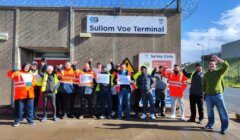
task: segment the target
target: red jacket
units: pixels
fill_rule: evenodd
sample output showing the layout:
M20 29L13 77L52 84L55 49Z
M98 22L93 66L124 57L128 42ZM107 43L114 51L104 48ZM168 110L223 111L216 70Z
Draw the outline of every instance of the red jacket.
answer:
M185 88L186 90L187 84L187 77L184 76L183 73L176 74L171 72L168 73L164 75L168 78L169 82L169 84L170 96L181 97L183 97L184 93Z

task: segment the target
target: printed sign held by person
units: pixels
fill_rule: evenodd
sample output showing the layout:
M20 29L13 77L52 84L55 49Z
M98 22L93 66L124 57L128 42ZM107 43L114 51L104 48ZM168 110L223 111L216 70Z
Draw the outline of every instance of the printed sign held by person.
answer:
M109 74L97 74L97 83L109 84L110 78Z

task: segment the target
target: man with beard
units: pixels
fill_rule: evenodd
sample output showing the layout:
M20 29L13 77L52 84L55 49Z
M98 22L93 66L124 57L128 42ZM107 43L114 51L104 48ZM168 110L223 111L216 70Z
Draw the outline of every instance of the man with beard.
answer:
M188 122L195 122L196 114L196 105L197 103L199 118L199 122L197 123L201 124L204 117L203 108L203 99L202 84L203 74L201 65L198 62L195 66L195 72L191 73L188 73L184 67L183 72L183 73L187 78L191 78L191 83L189 99L190 99L190 104L191 116Z
M180 107L180 116L181 114L180 120L185 121L184 108L184 101L183 97L185 88L186 90L187 84L187 79L180 71L179 65L175 64L174 67L173 72L169 72L165 74L169 81L169 87L171 99L171 114L170 118L175 119L176 117L176 102L177 100Z

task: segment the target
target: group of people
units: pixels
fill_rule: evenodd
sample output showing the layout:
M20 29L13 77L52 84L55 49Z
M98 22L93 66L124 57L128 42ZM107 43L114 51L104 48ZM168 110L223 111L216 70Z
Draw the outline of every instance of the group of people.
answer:
M134 74L128 71L124 64L115 64L111 61L111 68L109 71L106 65L99 63L93 69L92 64L92 59L81 68L77 67L76 62L71 63L67 60L64 65L52 66L47 64L45 58L41 58L41 65L34 61L32 64L27 63L23 64L21 70L14 68L8 72L8 77L13 78L14 88L14 127L18 126L25 117L29 125L35 125L34 119L39 119L43 122L48 119L47 109L49 100L51 101L51 106L53 113L53 121L57 121L58 118L73 118L94 117L101 119L110 119L116 116L119 119L124 118L128 120L131 116L131 102L133 105L133 109L137 118L140 111L139 103L141 99L143 105L141 119L147 119L148 105L150 109L150 118L154 120L158 116L166 117L165 111L166 93L169 89L171 100L171 113L170 118L176 119L176 101L180 108L180 119L185 121L184 106L184 92L187 86L187 82L188 78L192 79L190 90L190 102L191 116L188 122L195 122L196 114L196 103L198 106L199 120L201 124L204 117L203 112L203 101L205 96L209 121L204 129L213 129L214 122L214 116L213 109L215 105L219 112L222 125L221 133L225 135L228 125L228 118L222 94L223 92L223 75L229 66L227 62L214 55L209 63L209 71L203 74L201 65L197 64L195 72L191 73L187 72L186 69L181 70L180 65L174 65L173 71L169 71L163 66L155 67L151 74L148 74L147 66L141 66L141 71ZM43 117L39 118L38 110L39 99L43 94ZM218 70L216 67L217 62L223 63L223 67ZM135 99L132 103L131 96ZM155 94L155 102L152 94ZM155 93L151 93L154 88Z

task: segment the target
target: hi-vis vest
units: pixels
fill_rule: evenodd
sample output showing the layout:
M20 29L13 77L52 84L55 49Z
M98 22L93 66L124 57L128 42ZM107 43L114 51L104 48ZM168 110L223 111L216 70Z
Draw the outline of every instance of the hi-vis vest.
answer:
M184 91L186 89L187 85L187 79L182 73L175 75L177 74L172 73L168 73L167 75L168 81L169 79L169 84L170 96L174 96L183 97Z
M46 73L45 73L43 78L41 90L43 92L45 92L47 87L48 74ZM54 76L54 85L56 86L58 83L59 82L58 77L55 73ZM54 93L55 93L56 95L57 91L56 89Z
M78 69L76 71L75 69L74 75L73 84L78 85L79 87L80 83L80 75L84 72Z
M36 80L37 81L36 86L42 86L42 78L39 74L37 69L35 72L31 71L30 72L35 76Z
M60 72L58 72L58 76L61 77L60 82L60 83L67 84L73 84L74 76L74 71L72 68L68 70L65 69Z
M17 100L21 99L34 98L34 90L33 86L37 85L36 84L36 80L33 74L32 73L28 73L21 71L12 72L14 71L8 71L7 75L8 75L9 78L13 79L14 85L14 99Z

